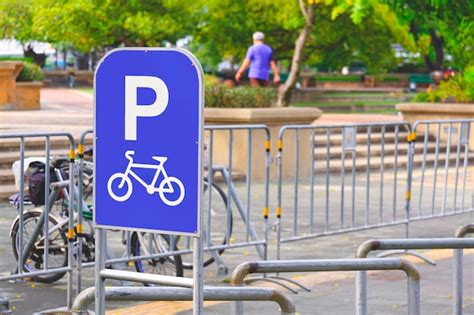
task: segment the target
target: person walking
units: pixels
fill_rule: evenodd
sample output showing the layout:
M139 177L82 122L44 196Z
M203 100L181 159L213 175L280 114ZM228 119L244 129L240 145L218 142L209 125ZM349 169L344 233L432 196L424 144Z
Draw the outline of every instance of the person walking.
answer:
M269 85L269 75L270 67L274 75L274 82L277 83L280 81L280 77L273 56L271 47L270 47L264 43L264 34L261 32L255 32L253 35L253 40L254 44L248 49L245 59L234 77L238 83L241 79L242 75L248 67L250 67L249 74L250 85L256 87L265 87Z

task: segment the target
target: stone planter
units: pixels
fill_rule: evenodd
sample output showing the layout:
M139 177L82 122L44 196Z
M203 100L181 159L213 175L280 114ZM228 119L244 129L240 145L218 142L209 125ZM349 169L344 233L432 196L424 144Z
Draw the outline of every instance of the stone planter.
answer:
M277 148L278 132L283 125L296 124L310 124L321 116L322 112L316 108L205 108L205 125L228 124L264 124L269 127L271 135L271 156L274 157L277 153ZM263 180L265 177L265 133L261 131L254 131L252 134L252 152L251 157L252 173L252 180ZM233 135L234 142L232 155L233 170L245 174L247 170L248 142L248 131L235 131ZM229 153L229 132L223 131L214 131L213 156L213 165L228 165ZM310 138L309 134L302 133L300 147L301 165L304 165L301 174L305 172L309 173L309 158ZM284 178L293 176L291 171L294 163L294 158L292 152L284 152L283 163ZM277 167L275 163L271 163L271 179L277 179Z
M44 83L37 81L32 82L16 82L16 90L17 104L15 109L20 110L40 110L40 90Z
M18 75L23 67L23 62L6 61L2 61L0 64L0 110L4 110L15 109L17 101L16 97L17 97L15 90L16 84L16 79Z
M412 124L419 120L438 120L461 119L474 119L474 104L463 104L441 103L404 103L396 105L397 111L401 112L405 120ZM471 125L469 146L471 150L474 150L474 127L472 123ZM457 134L459 130L458 126L453 126L452 135L453 135L451 141L456 146L458 137ZM448 133L448 129L441 129L441 140L446 140ZM429 133L435 135L438 127L434 126L430 128ZM423 128L416 130L419 132L424 132Z

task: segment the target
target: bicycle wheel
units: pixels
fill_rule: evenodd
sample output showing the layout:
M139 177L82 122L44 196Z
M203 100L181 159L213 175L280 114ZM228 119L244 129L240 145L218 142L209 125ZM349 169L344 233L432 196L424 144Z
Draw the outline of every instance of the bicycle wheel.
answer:
M161 199L166 205L171 206L175 206L180 204L184 198L185 194L184 186L180 180L174 177L168 177L163 179L158 188L159 195Z
M137 256L169 252L170 246L170 236L154 233L134 232L131 237L131 252L133 256ZM183 275L183 267L181 257L180 255L172 255L158 258L146 259L138 261L134 261L135 269L139 272L182 277ZM177 250L176 245L175 245L173 250ZM145 283L148 287L150 284Z
M126 174L122 173L115 173L110 177L108 181L107 188L109 195L115 200L119 202L125 201L131 196L133 188L131 180L127 176ZM124 183L121 185L122 181Z
M226 195L220 186L214 183L212 185L211 195L209 195L208 184L207 180L204 180L204 185L203 204L201 220L203 221L203 241L204 247L228 244L232 234L233 222L232 211L227 211L227 199ZM205 251L203 259L204 267L208 266L214 262L214 258L210 251ZM182 237L178 244L181 249L191 246L192 240L188 237ZM186 269L192 269L193 264L191 259L190 261L183 261L183 267ZM219 255L224 254L225 249L221 249L215 252ZM208 237L208 231L211 231L209 239ZM210 221L210 230L208 227Z
M49 237L48 258L48 268L51 269L68 266L68 244L66 234L64 230L60 228L50 233ZM42 229L34 245L25 262L24 267L24 272L31 272L43 270L44 266L44 230ZM30 239L30 237L38 223L41 212L33 211L35 212L25 212L24 217L24 222L23 249ZM60 272L56 273L31 277L35 281L45 283L52 283L62 278L66 272ZM19 237L19 219L12 228L12 247L15 259L18 261ZM53 217L49 215L49 229L58 224L58 221Z

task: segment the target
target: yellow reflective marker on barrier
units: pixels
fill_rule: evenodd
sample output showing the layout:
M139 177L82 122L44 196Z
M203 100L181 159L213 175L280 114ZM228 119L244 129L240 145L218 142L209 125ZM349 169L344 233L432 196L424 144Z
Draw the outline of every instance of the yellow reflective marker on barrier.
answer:
M73 240L74 238L74 228L68 228L68 233L67 235L69 240Z
M408 190L405 194L405 198L406 200L410 200L411 198L411 192L409 191Z
M82 234L83 226L82 224L77 224L76 227L77 234Z
M407 135L407 140L408 142L412 142L416 140L416 132L412 132Z
M282 211L281 207L277 207L276 211L277 213L277 217L280 218L281 217L281 213Z
M282 149L283 143L282 145L282 141L283 140L279 139L277 145L278 150L281 151Z
M69 151L69 157L70 161L74 161L75 157L75 152L73 148L72 147Z
M79 157L82 157L84 154L84 146L83 144L79 144L78 147L78 153Z

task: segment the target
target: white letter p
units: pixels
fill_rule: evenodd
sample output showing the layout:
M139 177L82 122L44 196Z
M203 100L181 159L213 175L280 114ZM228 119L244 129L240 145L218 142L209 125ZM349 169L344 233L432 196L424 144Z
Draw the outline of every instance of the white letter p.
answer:
M136 141L137 137L137 117L152 117L160 115L166 108L168 104L169 96L168 89L164 81L157 77L149 76L125 76L125 140L129 140ZM137 95L137 89L140 88L149 88L155 91L156 95L156 98L153 104L149 105L142 105L138 104Z

